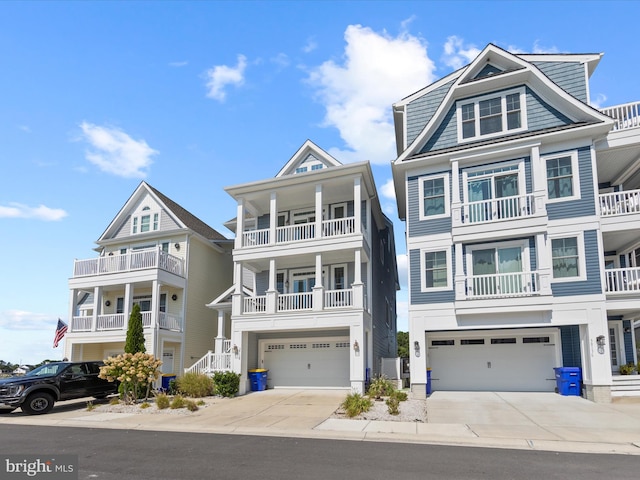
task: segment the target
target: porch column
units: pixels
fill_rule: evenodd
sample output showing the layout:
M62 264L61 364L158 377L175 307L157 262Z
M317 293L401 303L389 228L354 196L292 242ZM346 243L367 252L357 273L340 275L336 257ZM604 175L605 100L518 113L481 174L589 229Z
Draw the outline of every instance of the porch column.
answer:
M466 297L466 277L464 271L464 264L463 245L460 243L454 243L455 265L455 300L464 300Z
M149 339L145 337L145 344L149 345L151 346L147 350L151 352L157 358L163 358L159 355L163 353L159 351L158 347L157 330L158 332L159 301L161 284L156 280L152 281L151 321L150 330L151 334Z
M277 270L276 261L273 257L269 261L269 282L268 289L266 293L266 312L272 314L276 312L277 298L278 293L276 287L276 274Z
M315 191L315 214L316 218L315 223L315 234L314 238L318 238L322 237L322 225L323 217L322 213L323 197L323 188L322 184L316 184Z
M242 275L242 262L234 262L234 292L232 296L232 315L242 315L242 296L243 298L242 287L243 282Z
M74 316L78 315L77 308L78 303L77 302L77 289L70 289L69 310L69 331L74 332ZM65 355L69 358L72 358L68 355Z
M98 324L98 316L102 311L103 306L102 303L102 287L96 286L94 289L94 305L92 319L92 326L91 330L96 332Z
M530 153L533 187L532 185L534 197L534 214L545 215L546 213L546 203L545 199L547 194L546 189L546 167L540 156L540 151L539 146L533 146Z
M355 233L362 233L362 217L361 204L362 200L361 195L361 177L359 176L354 178L354 211Z
M353 299L353 306L360 309L364 308L364 285L362 282L362 276L361 253L360 249L356 249L354 255L354 282L352 283Z
M362 394L364 393L365 373L365 356L366 348L362 325L352 325L350 329L350 375L351 391Z
M234 248L241 248L243 243L244 221L244 198L238 198L236 221L237 221L236 228L236 236L235 241Z
M458 226L462 225L464 212L463 211L460 195L460 191L459 160L452 160L451 163L451 203L452 226Z
M272 245L276 243L276 238L277 218L278 218L277 211L278 213L277 204L277 192L271 192L270 201L270 216L269 237L269 241L268 243Z
M125 283L125 292L123 310L124 317L123 328L126 331L128 328L128 323L132 307L132 287L131 283Z
M312 290L312 303L314 311L319 311L323 310L323 301L324 287L322 281L322 254L316 254L315 269L315 284Z
M547 247L547 241L546 234L542 233L538 233L535 238L539 283L538 288L541 295L552 295L551 286L552 270L551 266L550 251Z
M218 309L217 331L217 335L215 339L215 353L224 353L223 349L225 337L224 338L225 326L225 313L223 309Z

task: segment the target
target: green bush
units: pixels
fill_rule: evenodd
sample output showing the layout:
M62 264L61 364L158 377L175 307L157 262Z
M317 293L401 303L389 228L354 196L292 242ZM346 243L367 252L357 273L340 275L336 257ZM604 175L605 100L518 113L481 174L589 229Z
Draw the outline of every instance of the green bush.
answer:
M385 402L388 408L388 410L389 414L394 415L398 415L399 413L399 407L400 401L397 396L393 395L391 395Z
M378 399L385 396L390 396L396 389L392 382L384 376L379 376L371 382L367 393L369 397L373 398Z
M156 395L156 404L158 409L165 409L169 407L170 406L170 402L169 398L166 394L162 393Z
M180 395L176 395L171 402L170 407L172 409L176 409L185 408L186 406L186 400Z
M218 371L213 374L214 394L226 397L233 397L239 392L240 375L233 372L222 372Z
M151 405L147 402L146 401L141 404L140 403L140 408L142 409L146 409L150 407Z
M209 396L214 393L214 384L212 378L204 374L194 373L190 372L177 379L177 390L179 393L188 397L199 398Z
M198 405L192 400L189 399L185 400L185 405L188 410L193 412L198 410Z
M176 379L174 378L169 381L169 386L167 394L174 395L178 393L178 383Z
M620 365L619 370L621 375L631 375L636 369L636 367L634 363L631 362L624 365Z
M370 398L364 397L357 393L350 393L343 402L341 406L345 411L346 415L351 418L360 415L360 414L368 411L372 407L373 403Z
M408 398L408 393L400 390L395 390L390 396L391 398L395 398L400 402L406 401Z

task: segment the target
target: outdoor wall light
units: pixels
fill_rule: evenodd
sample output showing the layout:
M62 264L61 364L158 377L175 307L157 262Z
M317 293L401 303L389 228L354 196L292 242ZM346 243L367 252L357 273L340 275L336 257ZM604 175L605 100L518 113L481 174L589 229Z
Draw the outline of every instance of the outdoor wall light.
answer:
M605 345L605 336L603 335L601 335L596 338L597 345L601 347Z
M414 346L415 356L418 357L420 356L420 346L419 341L414 341Z
M234 354L237 355L239 353L239 349L237 345L234 344L232 349Z
M108 308L111 304L110 300L106 300L105 304Z
M180 243L175 243L174 246L177 251L179 251L181 247L180 248Z
M176 301L178 297L177 298L177 294L173 294L171 297L173 301Z
M358 352L360 348L359 345L358 341L356 340L355 339L353 346L354 351Z

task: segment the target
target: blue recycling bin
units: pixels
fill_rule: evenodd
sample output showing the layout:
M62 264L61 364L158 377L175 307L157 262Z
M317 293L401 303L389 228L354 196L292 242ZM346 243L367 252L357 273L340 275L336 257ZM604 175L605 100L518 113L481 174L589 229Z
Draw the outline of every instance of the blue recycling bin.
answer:
M248 371L248 376L250 381L251 391L263 391L267 389L267 384L268 370L264 369L252 369Z
M170 383L171 381L176 379L176 375L172 374L163 374L162 377L162 389L164 392L168 392L170 387Z
M581 374L581 368L577 367L557 367L554 368L557 390L560 395L567 396L581 396L581 383L582 379Z
M427 368L427 376L426 391L427 395L430 395L432 392L431 371L431 368Z

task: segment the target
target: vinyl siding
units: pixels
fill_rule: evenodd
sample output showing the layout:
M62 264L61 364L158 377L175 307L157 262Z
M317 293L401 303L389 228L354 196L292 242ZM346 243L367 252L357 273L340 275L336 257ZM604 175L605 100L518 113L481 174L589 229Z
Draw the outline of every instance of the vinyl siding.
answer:
M407 145L410 145L420 133L431 119L448 91L455 80L452 80L431 92L420 97L407 105Z
M159 209L159 205L147 194L132 210L137 215L144 213L140 210L145 206L149 206L151 209L151 214L160 212L160 221L159 230L160 232L165 231L174 230L180 227L173 219L167 210L163 209ZM129 215L118 229L112 238L121 238L130 237L135 238L135 234L132 237L131 230L132 215Z
M578 176L580 184L580 199L569 201L560 201L546 204L547 213L550 220L554 220L584 216L595 215L595 203L592 166L591 157L591 152L589 147L578 148ZM558 152L556 156L560 156L564 153L571 153L569 152ZM554 155L545 155L545 157L549 157Z
M421 292L421 274L420 249L414 249L409 252L410 290L410 305L421 305L433 303L446 303L455 301L454 283L454 279L450 278L451 290L432 292ZM452 276L455 271L455 255L452 247L452 252L451 256L452 262L448 274Z
M584 65L578 62L530 62L534 65L551 80L568 93L580 100L586 103L588 102L585 69Z
M561 326L560 329L563 367L576 367L581 368L582 366L581 359L579 326L575 325L568 326Z
M633 334L633 329L630 320L623 320L623 339L625 351L626 359L626 363L634 363L633 344L632 338ZM625 332L628 328L630 332Z
M419 185L420 176L415 176L408 179L407 193L408 195L408 227L409 237L413 237L451 232L452 224L451 216L438 218L431 220L420 220L420 203L422 200ZM442 173L451 173L449 172L440 172L433 174L429 174L430 177ZM449 175L449 191L451 191L451 175ZM450 206L451 199L446 199Z
M560 296L586 295L602 293L601 279L600 274L600 254L598 246L596 230L584 231L584 240L585 252L580 252L581 255L585 255L587 280L571 282L555 283L551 284L553 296Z

